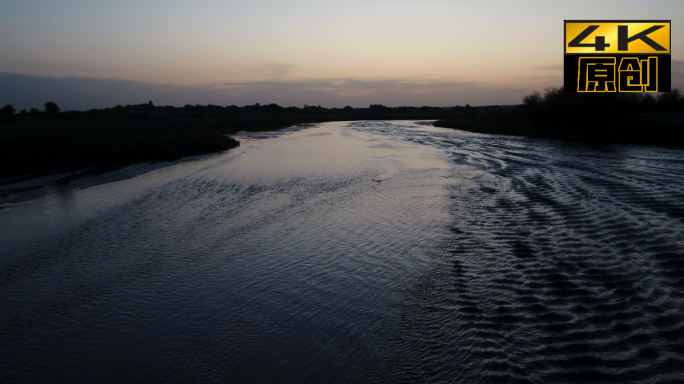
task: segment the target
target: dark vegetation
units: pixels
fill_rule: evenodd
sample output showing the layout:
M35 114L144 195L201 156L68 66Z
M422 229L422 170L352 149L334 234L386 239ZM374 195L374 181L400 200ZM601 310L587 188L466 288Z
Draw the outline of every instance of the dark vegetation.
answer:
M16 116L11 105L0 109L0 177L14 176L23 174L99 165L115 166L144 161L171 160L186 156L220 151L240 145L237 141L220 133L210 121L188 118L160 119L147 116L139 112L127 113L123 106L116 117L104 111L78 112L60 112L56 102L44 103L44 113L32 108L30 112L22 111ZM152 109L151 105L145 104L148 111ZM130 111L137 111L141 108L129 108Z
M55 102L44 103L44 111L33 108L17 112L10 104L0 110L0 177L95 165L114 165L145 161L153 161L171 159L192 155L215 152L235 147L240 144L225 134L242 130L269 130L297 124L314 122L379 119L434 119L454 117L461 113L455 110L435 107L406 107L390 108L376 103L367 108L323 108L319 106L283 107L273 104L243 106L187 105L183 107L159 106L149 103L86 111L62 111Z
M487 107L465 108L460 116L436 121L434 126L456 128L473 132L518 135L558 139L597 142L684 146L684 99L678 89L655 96L647 93L606 93L596 94L566 93L560 88L546 88L544 93L534 92L524 97L522 105L511 107L491 106Z

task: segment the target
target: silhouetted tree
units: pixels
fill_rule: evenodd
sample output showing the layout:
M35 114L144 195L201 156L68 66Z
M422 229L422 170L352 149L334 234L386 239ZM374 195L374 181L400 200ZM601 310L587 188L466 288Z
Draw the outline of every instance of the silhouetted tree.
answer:
M379 111L385 110L389 109L389 108L381 104L371 104L369 107L370 110Z
M466 104L464 110L464 116L466 117L470 117L474 114L473 112L473 108L468 104Z
M60 112L60 109L56 103L52 102L47 102L45 103L44 104L45 112L50 113L56 113Z
M8 104L7 105L3 107L0 111L1 114L10 115L15 115L13 114L17 111L16 110L12 105Z
M535 90L531 94L523 96L523 103L525 106L534 107L541 103L543 99L542 95L537 91Z
M36 116L40 115L40 111L36 108L30 108L30 109L29 113L34 116Z

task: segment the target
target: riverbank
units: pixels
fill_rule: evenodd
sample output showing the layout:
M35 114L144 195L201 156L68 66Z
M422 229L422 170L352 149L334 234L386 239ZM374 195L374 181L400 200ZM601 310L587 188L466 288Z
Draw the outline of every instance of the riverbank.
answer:
M68 170L25 175L0 180L0 209L8 208L20 203L54 194L84 189L104 184L126 180L166 167L183 163L195 161L214 156L214 153L209 153L179 158L175 160L163 161L149 161L127 164L100 165Z
M454 118L440 119L433 124L439 127L454 128L472 132L524 136L551 139L606 143L676 146L684 146L684 99L678 89L674 89L669 93L663 93L656 97L646 93L598 93L594 94L566 93L562 88L550 87L545 89L543 94L535 91L523 97L523 104L509 108L496 106L472 108L466 108L463 114Z
M636 116L629 120L603 126L591 125L580 126L566 122L562 123L536 126L524 121L510 122L506 123L489 121L482 119L470 119L460 118L434 121L433 125L438 127L458 129L475 133L498 134L561 140L604 143L673 146L684 147L684 118L674 115L664 115Z
M16 117L12 122L5 122L0 125L0 178L5 178L30 174L59 171L95 166L114 166L149 161L170 161L184 157L215 152L239 146L239 142L221 133L208 122L178 119L174 120L93 119L61 119L48 116Z

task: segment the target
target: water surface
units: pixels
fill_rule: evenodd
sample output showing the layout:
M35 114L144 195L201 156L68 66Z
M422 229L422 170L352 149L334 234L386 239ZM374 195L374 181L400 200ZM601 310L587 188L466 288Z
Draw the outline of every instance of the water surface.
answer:
M348 122L323 124L278 135L257 135L226 153L159 169L127 180L57 193L0 210L0 382L477 382L679 382L684 374L684 151L670 148L588 144L469 133L410 122Z

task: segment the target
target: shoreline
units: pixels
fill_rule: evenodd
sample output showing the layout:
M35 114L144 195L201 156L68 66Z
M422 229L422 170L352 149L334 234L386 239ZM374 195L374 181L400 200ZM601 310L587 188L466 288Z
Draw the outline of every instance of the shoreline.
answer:
M67 190L75 190L127 179L165 167L217 155L240 145L240 132L257 133L277 132L292 127L312 127L320 123L330 122L325 119L319 119L315 122L311 121L291 124L274 124L239 127L222 131L218 134L229 139L230 146L217 150L196 152L192 151L171 153L162 151L137 158L133 156L131 160L97 162L52 169L42 171L17 174L0 179L0 209L5 209L13 205ZM632 121L628 126L620 129L613 127L598 133L585 131L566 125L558 127L535 127L528 124L499 124L481 120L460 118L436 120L429 124L436 127L462 130L475 133L509 135L533 138L593 143L662 146L677 148L684 148L684 126L680 126L677 121L651 128L647 136L640 125L649 122L641 120ZM391 119L332 120L332 121L417 120L402 116Z
M64 169L53 172L48 172L26 175L0 180L0 210L10 208L14 205L65 191L78 190L129 179L169 166L200 160L222 154L223 150L218 152L186 156L172 161L147 161L106 166L98 165L77 169L68 170Z
M492 123L487 121L458 119L460 120L436 120L433 125L437 127L456 129L475 133L508 135L544 139L559 140L592 143L661 146L684 148L684 121L680 119L670 119L661 121L655 120L635 119L620 125L616 125L601 127L584 127L580 128L567 124L536 126L521 123L513 124Z
M239 145L226 149L205 153L182 155L140 161L92 164L85 166L75 166L39 172L20 174L0 179L0 210L10 208L14 205L65 191L83 189L108 183L130 179L155 170L174 165L200 160L214 156L220 155L231 149L239 147ZM303 123L299 124L280 126L270 126L236 129L222 134L240 143L236 138L240 138L239 132L261 133L278 132L293 127L307 128L316 126L316 123ZM251 137L244 137L251 142Z
M105 110L90 112L63 112L51 115L45 114L34 116L12 116L0 120L0 179L40 173L93 166L151 161L160 161L201 154L214 153L239 146L239 142L230 136L240 131L257 132L274 131L297 125L306 125L337 121L384 120L433 120L457 116L457 113L439 108L430 108L426 111L416 108L414 112L360 110L346 111L317 108L307 113L276 111L269 114L271 106L257 108L249 106L232 115L224 109L215 112L210 108L203 114L166 107L152 107L141 112L134 108L129 112L118 113Z

